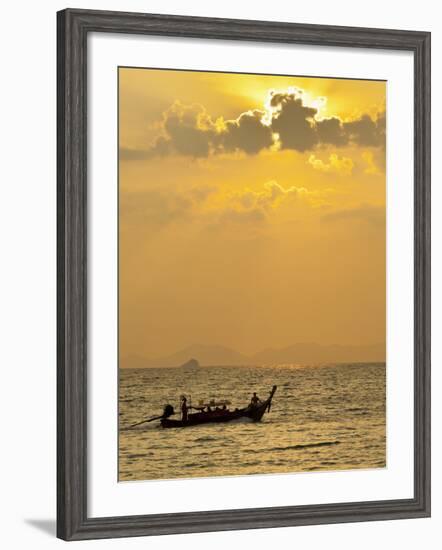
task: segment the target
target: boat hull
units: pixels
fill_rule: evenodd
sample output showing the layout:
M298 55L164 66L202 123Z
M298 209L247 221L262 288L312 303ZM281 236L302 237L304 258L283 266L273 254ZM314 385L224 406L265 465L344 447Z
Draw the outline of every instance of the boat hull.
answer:
M190 414L186 420L182 420L167 418L162 418L161 425L164 428L178 428L187 427L205 424L218 423L225 423L241 419L246 419L253 422L260 422L265 412L270 409L271 402L277 386L274 386L267 400L255 406L249 406L245 408L232 411L223 411L223 410L208 412L201 412Z

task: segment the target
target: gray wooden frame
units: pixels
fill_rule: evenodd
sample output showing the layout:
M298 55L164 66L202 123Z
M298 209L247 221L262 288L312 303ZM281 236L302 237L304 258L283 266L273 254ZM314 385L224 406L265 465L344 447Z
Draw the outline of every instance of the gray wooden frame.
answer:
M57 320L57 375L57 536L66 540L169 534L361 521L425 517L430 516L430 33L423 32L252 21L67 9L57 14L58 124L57 147L57 232ZM87 37L89 32L102 32L234 40L407 50L413 52L415 108L414 113L414 282L414 342L415 346L414 367L415 394L414 435L414 497L409 499L381 501L147 515L91 518L87 514L87 209Z

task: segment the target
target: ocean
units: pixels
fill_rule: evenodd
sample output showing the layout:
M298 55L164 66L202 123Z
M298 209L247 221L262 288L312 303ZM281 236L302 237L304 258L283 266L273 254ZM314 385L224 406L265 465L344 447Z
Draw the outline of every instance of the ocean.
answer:
M205 477L257 474L382 468L386 466L386 372L384 363L323 364L318 366L284 365L264 367L223 367L120 369L119 392L119 481ZM179 397L183 394L195 404L201 399L231 400L230 408L242 407L248 404L254 390L263 401L275 383L278 387L270 411L264 415L262 422L252 423L237 421L221 424L211 424L175 429L164 429L155 421L127 430L129 426L146 418L161 414L166 403L172 404L179 412Z

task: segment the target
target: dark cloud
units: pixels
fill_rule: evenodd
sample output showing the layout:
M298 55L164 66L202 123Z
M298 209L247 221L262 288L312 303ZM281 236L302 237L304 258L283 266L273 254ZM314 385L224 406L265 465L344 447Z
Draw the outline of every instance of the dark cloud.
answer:
M173 151L179 154L191 156L196 158L201 157L208 157L215 133L215 128L203 107L199 105L184 106L179 102L175 102L164 114L163 125L167 138L163 138L164 140L162 146L158 140L155 144L156 149L160 145L166 154Z
M223 148L226 152L237 151L242 151L248 154L256 154L263 149L268 148L273 144L272 129L268 126L262 123L262 119L265 113L259 110L255 110L243 113L235 120L226 121L224 129L218 134L219 141Z
M317 134L318 143L322 144L340 146L344 146L348 143L349 139L348 135L345 131L344 126L339 118L335 117L331 117L316 121L315 126Z
M207 157L211 153L230 152L239 151L248 154L254 154L273 145L272 130L262 123L263 111L256 110L243 113L236 119L224 121L217 127L203 107L199 105L185 106L176 101L163 115L163 127L165 136L160 136L149 150L145 153L143 158L147 158L152 155L166 155L173 152L184 155L195 157Z
M355 144L363 146L385 146L385 113L382 113L375 121L368 115L362 115L359 119L344 123L344 130L348 138L348 140Z
M317 109L306 106L303 103L302 97L295 92L291 93L271 93L270 106L274 109L271 120L271 127L273 131L278 134L280 143L282 149L293 149L302 152L313 148L317 141L317 134L315 130L315 124L314 117L317 113Z
M322 145L329 145L340 147L350 144L365 146L383 146L385 142L385 113L380 114L375 121L369 115L365 114L358 119L348 122L343 122L338 116L316 120L317 109L305 105L301 93L297 91L284 93L272 93L269 105L274 109L271 119L271 129L279 135L279 139L282 149L291 149L303 152Z
M184 105L177 101L163 113L162 128L163 132L146 151L126 149L120 149L121 160L141 160L156 156L165 156L173 153L198 158L207 157L211 154L235 152L241 152L252 155L269 148L277 142L281 148L303 152L323 146L343 147L349 144L370 147L385 147L385 113L380 114L376 120L365 114L356 120L345 122L337 117L316 119L318 112L316 108L305 105L301 90L294 90L286 92L271 92L267 112L256 110L244 112L237 119L213 121L204 108L200 104Z

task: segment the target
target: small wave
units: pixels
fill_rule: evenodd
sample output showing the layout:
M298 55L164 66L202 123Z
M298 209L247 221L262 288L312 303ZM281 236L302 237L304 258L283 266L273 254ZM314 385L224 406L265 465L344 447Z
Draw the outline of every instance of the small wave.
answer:
M197 462L190 462L185 464L181 467L186 468L200 468L204 467L205 468L212 467L216 466L216 464L211 462L203 462L205 463Z
M271 451L276 451L297 450L307 448L330 446L340 444L339 440L335 441L328 441L313 443L299 444L283 447L275 447L268 449L265 450L266 452Z
M200 437L196 439L195 438L195 443L209 442L216 441L217 441L217 438L212 436L202 436L204 437Z
M144 454L131 454L127 455L128 459L134 460L133 459L145 458L147 455L147 453L142 453Z

